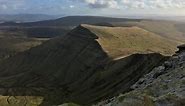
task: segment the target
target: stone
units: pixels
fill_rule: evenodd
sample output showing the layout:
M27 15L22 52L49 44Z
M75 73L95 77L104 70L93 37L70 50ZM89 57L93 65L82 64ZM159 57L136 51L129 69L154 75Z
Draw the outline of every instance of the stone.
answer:
M178 50L179 49L176 53L179 53L185 51L185 44L177 46Z
M171 68L172 67L172 63L173 62L168 61L164 62L165 69L166 68Z

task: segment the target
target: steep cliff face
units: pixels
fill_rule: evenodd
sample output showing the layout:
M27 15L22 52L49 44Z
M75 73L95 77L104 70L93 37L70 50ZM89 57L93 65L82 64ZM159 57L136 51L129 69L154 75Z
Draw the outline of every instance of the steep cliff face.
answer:
M185 56L184 45L183 47L178 53L174 55L168 60L164 62L164 64L155 68L148 74L147 74L131 87L134 90L128 93L124 94L123 94L116 98L112 99L112 101L107 102L105 101L100 103L99 105L108 106L157 106L185 106L185 101L184 103L185 97L185 70Z
M67 35L63 37L53 39L39 46L22 53L20 53L0 63L0 94L3 95L0 103L5 105L15 104L19 106L25 103L29 105L41 105L45 106L49 105L56 105L61 104L67 102L72 102L84 105L88 105L104 99L112 97L117 95L123 92L130 90L130 86L134 84L140 77L149 72L157 65L167 58L157 53L143 54L131 54L124 58L112 58L108 52L104 51L103 45L97 41L101 38L90 31L90 30L83 26L79 26Z
M98 65L104 64L104 61L109 58L108 57L106 53L104 52L99 44L95 39L98 39L95 35L91 33L87 30L82 27L78 27L78 28L72 31L69 35L62 38L57 38L46 43L42 45L29 50L23 53L21 53L5 61L1 64L0 70L1 72L0 77L4 80L6 80L2 82L8 82L6 83L1 83L6 87L12 86L11 85L8 80L12 80L12 78L21 78L18 80L14 81L15 85L18 86L30 87L35 86L45 86L43 85L55 86L55 80L57 80L57 85L62 85L76 81L79 77L83 77L85 73L86 74L89 74L93 72L99 68L100 66ZM25 80L24 78L25 78L32 83L25 83L24 84ZM8 77L11 76L11 79L7 79L3 77ZM39 80L35 80L34 76L39 78ZM48 80L48 76L50 77Z

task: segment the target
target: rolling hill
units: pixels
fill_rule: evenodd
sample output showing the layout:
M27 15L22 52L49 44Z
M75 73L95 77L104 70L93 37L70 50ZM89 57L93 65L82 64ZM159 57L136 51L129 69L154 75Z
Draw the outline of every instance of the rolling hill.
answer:
M140 19L136 19L120 18L114 18L108 17L92 16L68 16L66 17L65 17L57 19L52 20L40 21L36 22L20 23L4 23L0 24L2 26L6 26L4 25L9 26L9 25L12 26L74 26L72 27L77 26L81 24L93 24L105 22L109 23L110 22L120 22L135 21L140 21Z
M55 38L45 42L24 52L19 53L1 62L0 63L0 89L1 99L0 103L4 105L14 105L21 106L22 104L48 106L55 105L59 105L66 102L72 102L84 105L89 105L108 98L130 90L130 86L134 84L140 77L149 72L156 66L168 58L160 54L166 55L173 54L175 43L169 40L165 40L164 38L143 29L136 27L128 27L124 28L120 27L107 27L87 25L80 25L65 36ZM119 52L121 51L129 51L127 52Z
M11 35L21 37L36 38L52 38L58 36L63 36L71 30L73 28L67 27L46 27L48 26L44 27L36 27L38 26L32 27L19 27L5 26L1 26L0 29L0 33L3 35L9 36Z
M165 38L177 41L178 39L179 43L183 43L185 40L185 34L184 30L185 23L183 22L170 21L160 20L139 19L116 18L103 17L93 16L67 16L69 17L65 17L53 20L41 21L35 22L21 23L17 23L9 22L0 24L0 29L2 33L9 34L13 33L16 35L20 35L30 37L40 37L38 38L46 37L50 37L63 36L72 30L72 29L81 24L89 24L101 26L120 27L136 26L159 35Z
M19 23L11 22L1 23L0 26L0 31L5 34L9 34L13 33L16 35L20 35L28 37L38 37L40 38L45 37L50 37L63 36L72 30L72 29L81 24L91 24L102 23L102 25L105 25L105 23L113 22L117 22L134 21L139 21L141 20L134 19L116 18L103 17L93 16L67 16L69 17L65 17L53 20L41 21L35 22Z
M26 22L31 22L40 21L47 20L56 19L60 16L51 15L39 14L0 14L0 21L1 23L6 22L15 22L19 23Z

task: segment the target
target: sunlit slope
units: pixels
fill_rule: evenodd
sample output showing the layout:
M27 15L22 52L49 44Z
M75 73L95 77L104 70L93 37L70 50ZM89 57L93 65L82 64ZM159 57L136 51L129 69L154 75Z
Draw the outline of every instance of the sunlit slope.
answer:
M176 46L179 44L175 41L171 41L162 37L158 35L143 29L138 27L105 27L99 26L85 25L81 25L88 29L99 37L98 41L106 52L112 57L118 57L128 55L135 53L151 53L155 52L160 53L164 55L169 55L173 54L176 49Z
M112 23L113 26L136 26L144 29L157 34L163 37L173 41L174 40L180 42L178 43L183 43L185 40L185 31L184 33L185 28L185 24L183 23L171 21L166 21L158 20L160 21L154 20L143 20L139 22L133 22L135 21L131 22L132 21L128 22L129 21L125 22L121 22L117 23L119 22Z

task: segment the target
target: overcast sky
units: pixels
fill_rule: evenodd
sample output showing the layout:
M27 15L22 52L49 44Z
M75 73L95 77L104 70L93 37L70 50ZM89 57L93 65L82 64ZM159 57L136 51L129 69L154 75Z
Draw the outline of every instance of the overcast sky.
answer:
M0 0L0 14L16 14L20 13L49 14L55 14L76 15L101 15L112 16L119 15L117 16L132 15L140 15L145 14L145 15L149 14L168 15L185 15L185 0Z

